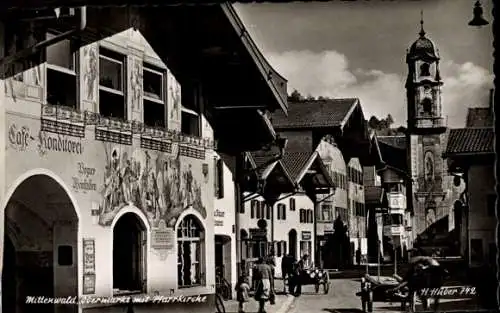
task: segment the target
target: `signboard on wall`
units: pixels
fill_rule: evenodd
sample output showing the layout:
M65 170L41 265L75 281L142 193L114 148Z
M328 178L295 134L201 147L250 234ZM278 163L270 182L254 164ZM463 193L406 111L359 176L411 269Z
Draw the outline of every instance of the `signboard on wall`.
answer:
M83 239L83 294L95 294L95 239Z
M173 229L167 227L165 221L161 220L157 228L153 229L152 234L152 243L151 245L153 249L162 250L171 250L174 248L175 240L175 233Z
M309 231L302 231L301 236L302 234L302 240L311 240L311 232Z

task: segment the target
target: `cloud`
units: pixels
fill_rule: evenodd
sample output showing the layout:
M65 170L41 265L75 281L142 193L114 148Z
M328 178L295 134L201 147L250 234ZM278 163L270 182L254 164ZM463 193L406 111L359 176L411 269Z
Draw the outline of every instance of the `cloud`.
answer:
M289 93L295 88L304 95L335 97L356 97L360 99L367 119L373 114L379 117L385 117L389 112L398 126L406 123L406 98L404 85L407 74L387 73L379 69L366 69L352 68L346 56L335 51L326 51L318 53L310 51L289 51L281 54L271 54L267 56L270 62L289 82ZM488 102L488 89L493 87L493 75L485 69L471 63L457 64L451 61L441 63L440 67L444 85L442 91L443 111L448 117L448 123L450 127L464 127L467 107L476 106L486 106Z

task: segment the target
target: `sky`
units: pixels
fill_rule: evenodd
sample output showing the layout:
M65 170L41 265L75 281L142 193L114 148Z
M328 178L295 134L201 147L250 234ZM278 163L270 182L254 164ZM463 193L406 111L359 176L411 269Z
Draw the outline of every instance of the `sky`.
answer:
M391 113L397 126L406 124L406 99L404 85L407 73L407 66L405 62L406 51L419 36L421 12L423 11L424 29L439 51L441 75L444 83L442 92L443 112L447 117L449 127L464 127L468 107L488 106L489 89L493 87L493 67L492 0L482 1L485 19L491 23L485 27L479 28L468 26L468 22L472 19L472 9L475 1L469 0L360 0L355 2L347 1L234 4L235 8L258 47L273 67L288 80L288 93L296 89L303 95L338 97L355 97L360 99L366 119L373 115L382 118Z

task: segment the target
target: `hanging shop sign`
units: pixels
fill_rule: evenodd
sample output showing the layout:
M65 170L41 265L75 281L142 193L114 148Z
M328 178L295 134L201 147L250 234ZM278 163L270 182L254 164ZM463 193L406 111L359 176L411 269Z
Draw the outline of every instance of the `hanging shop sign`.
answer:
M249 229L251 239L263 239L267 238L267 230L265 229L256 228L253 228Z
M157 228L153 229L152 234L152 245L151 243L152 248L159 250L171 250L174 248L175 240L175 233L173 229L167 227L165 221L161 220Z

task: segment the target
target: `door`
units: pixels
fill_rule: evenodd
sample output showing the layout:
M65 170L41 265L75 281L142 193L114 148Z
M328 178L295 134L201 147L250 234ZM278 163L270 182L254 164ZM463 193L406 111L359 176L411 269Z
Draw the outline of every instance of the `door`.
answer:
M293 228L289 233L289 250L291 255L296 259L297 259L297 233Z

